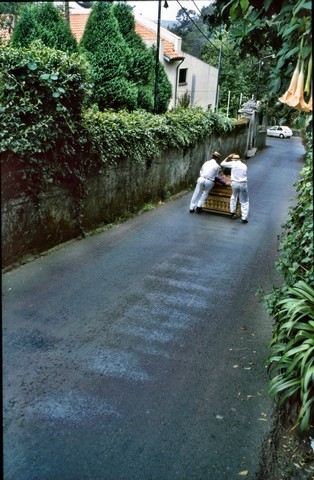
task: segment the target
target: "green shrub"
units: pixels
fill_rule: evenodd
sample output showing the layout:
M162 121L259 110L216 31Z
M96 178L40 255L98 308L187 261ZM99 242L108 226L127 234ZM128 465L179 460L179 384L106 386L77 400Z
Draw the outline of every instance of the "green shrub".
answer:
M133 110L137 108L137 96L138 98L137 86L129 79L128 70L128 65L130 61L131 53L120 31L118 22L113 13L110 2L96 2L93 7L88 19L80 45L81 51L86 57L91 66L91 73L93 81L93 87L90 100L92 104L96 103L101 111L109 108Z
M283 231L279 248L281 255L276 265L277 269L284 278L287 285L292 285L301 278L314 283L313 266L313 165L312 142L312 136L309 136L307 142L307 152L305 158L305 165L301 172L302 178L296 183L297 201L296 205L289 210L289 219L283 226Z
M269 346L271 351L268 360L273 377L270 382L270 395L278 399L280 405L292 406L296 401L299 406L298 416L296 423L302 431L308 429L314 420L314 292L312 286L314 282L313 259L313 184L312 180L313 170L312 135L307 135L307 149L305 157L305 165L301 172L301 178L296 184L297 200L294 206L290 208L288 221L284 224L279 249L281 255L275 265L277 269L283 278L284 282L282 288L275 288L264 297L268 311L275 320L272 338Z
M293 287L289 287L283 299L277 303L276 324L273 333L273 338L270 344L271 354L268 360L271 366L271 371L274 376L270 382L270 395L279 399L279 404L292 403L299 405L297 422L301 431L306 430L314 419L314 289L302 281L298 281Z
M10 40L11 47L28 47L35 40L41 40L44 45L48 47L72 53L78 52L78 46L75 38L72 33L69 25L62 16L57 8L51 2L43 2L32 6L27 5L21 10L21 14L14 29L13 34Z
M128 77L138 86L137 108L146 110L152 112L154 105L154 61L151 49L148 49L140 36L135 31L135 21L131 7L123 3L119 2L113 6L113 12L118 22L120 31L123 36L128 47L131 53L127 66L128 72Z
M232 130L234 126L233 122L227 118L209 111L204 112L200 107L189 109L177 108L163 115L157 115L141 110L133 112L122 111L118 112L110 111L101 112L90 110L85 111L83 115L83 123L91 144L91 150L94 154L94 159L104 165L109 163L116 164L122 159L131 158L133 162L145 164L160 154L162 149L173 148L183 148L192 147L197 143L213 133L219 134Z
M68 55L63 52L45 47L39 42L28 48L22 49L8 48L0 49L0 151L7 154L1 160L3 171L12 177L11 185L15 193L6 192L7 184L2 192L6 195L17 195L24 190L40 191L44 184L63 177L73 177L81 171L81 148L85 138L81 122L81 114L85 93L88 87L85 62L78 54Z
M87 86L86 66L81 57L75 54L70 56L63 52L44 47L38 42L29 48L23 49L4 48L0 50L0 120L1 124L0 137L0 145L1 151L9 151L18 153L22 155L31 155L35 153L41 153L62 145L67 149L67 139L77 138L76 129L80 123L84 97Z

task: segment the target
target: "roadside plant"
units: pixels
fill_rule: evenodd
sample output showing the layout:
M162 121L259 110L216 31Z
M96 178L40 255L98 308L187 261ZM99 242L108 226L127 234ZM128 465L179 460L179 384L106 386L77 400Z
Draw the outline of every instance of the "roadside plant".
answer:
M297 418L295 424L303 431L309 428L314 421L314 301L313 236L313 185L312 135L308 134L305 159L305 165L301 172L301 178L296 184L297 200L294 206L290 208L288 221L283 225L283 231L279 248L281 254L275 265L284 280L282 287L274 289L264 297L268 312L275 320L272 337L269 347L271 352L267 361L272 376L269 386L270 395L276 398L281 406L286 406L292 414L294 404L298 405Z
M295 426L299 426L301 431L307 430L314 420L314 289L301 279L293 287L289 287L284 298L277 305L277 311L275 315L276 323L273 333L273 338L269 345L271 353L268 359L270 363L270 371L273 376L269 385L269 392L271 396L277 398L280 405L289 404L291 409L294 404L298 404L297 420Z
M283 226L283 231L279 248L280 256L276 264L276 268L283 277L288 285L294 285L300 278L313 284L314 280L313 265L313 253L314 249L313 242L313 169L312 134L308 134L307 139L307 148L305 158L305 165L301 172L301 179L295 184L297 195L297 201L295 205L290 208L288 221Z

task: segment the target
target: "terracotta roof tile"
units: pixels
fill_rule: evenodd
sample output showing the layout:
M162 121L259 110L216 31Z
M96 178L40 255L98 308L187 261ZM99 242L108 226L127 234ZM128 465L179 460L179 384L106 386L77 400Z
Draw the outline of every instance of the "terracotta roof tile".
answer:
M135 22L135 32L140 35L143 40L147 39L148 40L157 40L157 35L153 32L140 24L137 22ZM177 59L181 59L183 58L182 54L178 53L174 48L172 43L169 41L164 39L164 53L168 58L172 60ZM162 34L161 37L162 39Z
M169 41L165 40L164 43L164 55L171 59L172 60L179 59L183 59L184 57L183 55L174 50L173 44Z
M1 15L1 20L2 28L0 28L0 39L5 43L7 43L12 35L13 29L14 20L12 15Z
M84 31L89 15L84 13L82 14L70 14L70 21L71 31L79 43L83 35ZM155 33L143 26L137 22L135 22L135 32L140 35L143 40L156 40L157 36ZM183 58L182 54L175 51L172 43L168 40L164 40L164 54L171 60Z
M90 14L86 14L82 13L84 14L71 14L70 17L70 24L71 30L77 41L78 42L80 42L81 38L82 38L85 28L89 15Z
M89 13L75 13L70 15L70 24L71 30L77 41L79 43L83 35L89 15ZM176 51L175 50L173 44L169 41L164 39L164 55L170 59L170 60L181 59L183 58L182 54ZM135 30L138 35L140 35L143 40L156 40L157 36L155 33L143 26L137 22L135 22ZM10 32L6 29L2 29L0 32L0 36L3 40L7 41L10 36Z

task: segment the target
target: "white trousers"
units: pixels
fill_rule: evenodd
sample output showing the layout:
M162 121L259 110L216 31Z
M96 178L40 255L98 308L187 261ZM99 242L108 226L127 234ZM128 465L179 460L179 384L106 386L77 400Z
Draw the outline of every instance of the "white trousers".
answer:
M232 214L236 212L237 201L239 197L241 208L241 214L242 220L247 220L249 212L249 198L248 191L247 182L232 182L232 194L230 198L230 210Z
M214 184L215 183L210 180L208 180L203 177L199 177L190 203L190 210L191 210L195 209L196 205L198 207L203 207L205 203L207 197Z

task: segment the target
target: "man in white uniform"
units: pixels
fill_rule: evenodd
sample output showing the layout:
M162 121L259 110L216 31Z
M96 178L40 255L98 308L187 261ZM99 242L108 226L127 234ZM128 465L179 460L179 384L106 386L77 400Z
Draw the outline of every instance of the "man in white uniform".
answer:
M196 187L190 203L190 213L194 213L195 210L197 213L201 213L207 197L210 191L215 183L215 179L219 182L225 185L226 183L219 178L219 173L220 169L221 155L217 151L213 153L212 158L204 163L200 171L200 175L197 181ZM228 157L224 160L226 160L230 157Z
M231 168L231 180L232 194L230 200L230 210L232 217L235 217L236 208L238 197L241 205L241 211L242 223L248 223L249 204L249 200L247 180L247 166L240 160L240 156L236 154L230 154L225 160L221 162L221 166L227 168Z

